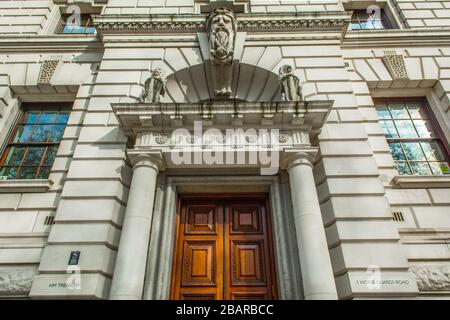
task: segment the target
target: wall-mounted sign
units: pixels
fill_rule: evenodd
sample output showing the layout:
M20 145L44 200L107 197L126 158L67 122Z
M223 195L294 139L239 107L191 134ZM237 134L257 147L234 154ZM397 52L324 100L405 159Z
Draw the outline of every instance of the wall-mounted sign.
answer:
M81 252L79 251L71 251L69 259L68 265L78 265L79 260Z

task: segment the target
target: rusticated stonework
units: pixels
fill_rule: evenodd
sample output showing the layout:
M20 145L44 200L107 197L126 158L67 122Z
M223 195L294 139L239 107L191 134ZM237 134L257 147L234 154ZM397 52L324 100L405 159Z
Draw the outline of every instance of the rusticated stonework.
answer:
M424 265L422 266L412 266L411 270L415 275L417 279L417 283L419 290L424 291L437 291L450 290L450 265Z
M30 291L33 279L37 273L37 271L33 269L13 270L0 270L0 295L21 295L26 294Z

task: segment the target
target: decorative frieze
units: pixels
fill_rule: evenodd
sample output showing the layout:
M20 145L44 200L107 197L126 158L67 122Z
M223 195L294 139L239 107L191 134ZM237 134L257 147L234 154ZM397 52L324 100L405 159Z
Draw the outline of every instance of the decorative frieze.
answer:
M259 32L293 31L314 29L319 30L327 29L341 30L347 27L350 16L348 12L294 13L272 14L268 13L262 14L237 14L237 25L238 31L244 32L248 31ZM206 32L207 24L204 14L175 16L163 15L128 15L116 16L98 15L94 16L94 20L96 28L100 33L139 33L182 32L189 33Z
M206 129L201 132L192 132L185 130L175 130L169 133L161 132L144 132L137 134L137 137L135 146L140 149L154 149L167 148L172 149L174 148L196 146L202 148L218 147L223 148L231 147L232 148L246 145L251 146L273 147L277 146L282 147L289 147L309 144L309 136L307 132L302 130L288 131L281 131L277 129L270 130L238 129L219 130L217 129Z

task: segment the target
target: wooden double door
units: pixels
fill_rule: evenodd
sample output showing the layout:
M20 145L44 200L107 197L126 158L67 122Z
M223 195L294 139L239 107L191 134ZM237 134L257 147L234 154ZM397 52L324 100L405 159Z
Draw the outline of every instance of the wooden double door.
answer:
M177 236L172 279L171 299L194 300L229 300L242 299L246 300L265 299L276 299L277 295L271 229L267 198L263 195L253 196L231 196L227 197L211 196L184 196L180 199L178 209Z

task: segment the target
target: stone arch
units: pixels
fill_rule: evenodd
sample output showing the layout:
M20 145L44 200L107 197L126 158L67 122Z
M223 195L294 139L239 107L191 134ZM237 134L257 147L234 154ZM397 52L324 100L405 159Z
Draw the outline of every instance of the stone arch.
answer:
M166 95L161 102L174 103L193 103L203 101L210 101L214 99L211 83L209 76L208 64L201 63L196 65L183 68L171 74L167 77L167 86ZM281 101L281 90L277 74L261 67L244 63L240 63L236 68L234 74L236 75L233 80L232 86L233 92L232 98L243 101Z

